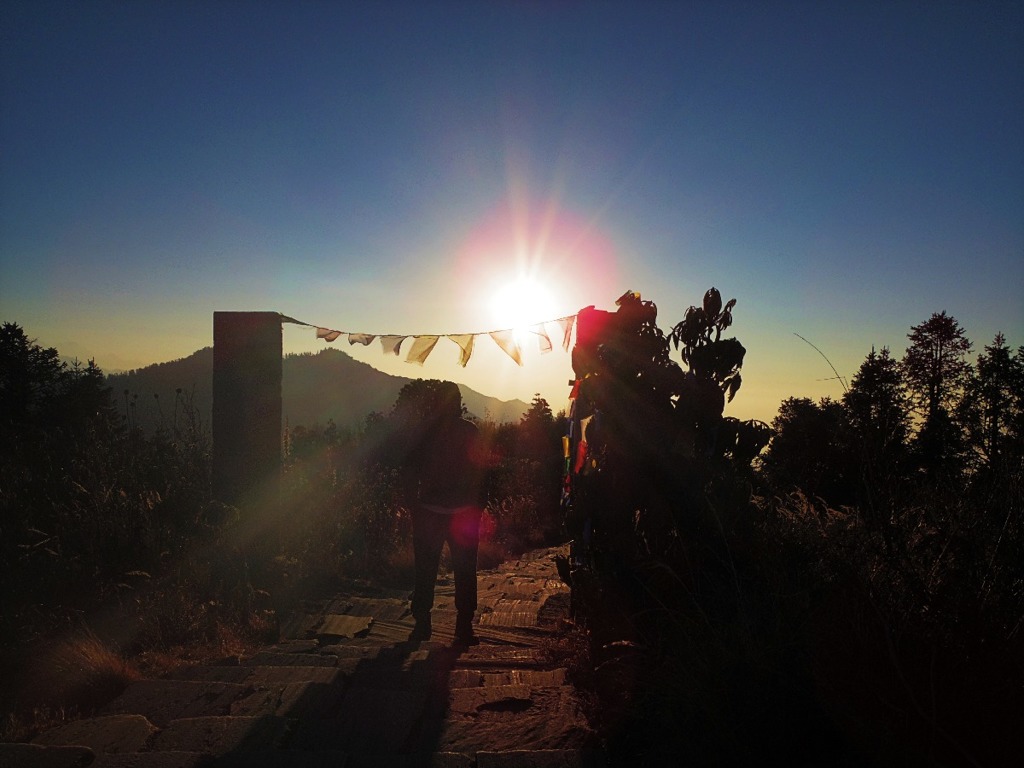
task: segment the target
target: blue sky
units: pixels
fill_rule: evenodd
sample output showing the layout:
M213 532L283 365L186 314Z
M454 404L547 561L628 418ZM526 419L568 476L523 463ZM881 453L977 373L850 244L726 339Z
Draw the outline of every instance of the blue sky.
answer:
M45 344L113 370L179 358L211 343L215 310L272 310L333 329L381 334L482 332L509 326L493 302L502 287L525 273L545 295L537 322L573 313L589 303L608 310L627 288L655 301L666 332L712 284L737 302L733 332L747 348L743 387L728 412L770 421L783 397L842 395L827 363L794 333L811 340L847 378L875 345L902 354L910 327L945 309L959 320L978 350L1002 330L1013 346L1024 344L1024 7L1020 3L440 2L44 2L4 2L0 17L0 314ZM556 410L565 405L571 371L568 354L528 354L520 369L484 337L464 370L443 339L422 368L343 341L339 348L390 373L456 380L502 398L545 396ZM323 349L309 328L284 327L286 351Z

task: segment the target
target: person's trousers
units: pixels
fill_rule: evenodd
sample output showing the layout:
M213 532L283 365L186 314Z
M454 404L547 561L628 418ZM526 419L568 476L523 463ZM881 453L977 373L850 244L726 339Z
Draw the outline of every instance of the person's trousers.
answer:
M482 510L478 508L464 508L452 514L443 514L417 506L412 512L414 556L415 560L415 580L410 612L416 620L428 620L433 606L435 587L441 552L444 544L448 543L455 584L455 603L458 614L471 617L475 612L477 605L477 578L476 571L480 521Z

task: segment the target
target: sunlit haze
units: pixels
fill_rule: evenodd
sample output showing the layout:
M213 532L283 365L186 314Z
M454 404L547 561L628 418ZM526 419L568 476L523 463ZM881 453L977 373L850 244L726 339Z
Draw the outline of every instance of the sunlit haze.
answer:
M219 310L271 310L319 327L379 335L484 333L561 318L591 304L608 311L627 289L655 302L666 334L712 285L737 302L732 331L747 349L742 388L726 414L769 421L786 396L842 396L830 364L848 379L874 346L902 355L910 327L943 310L957 318L979 350L1001 330L1013 348L1024 343L1024 7L1019 3L607 2L603 3L57 2L4 2L0 17L0 320L19 323L37 342L113 371L181 358L212 344L212 314ZM286 324L286 352L336 348L391 374L452 379L500 399L545 397L556 412L567 404L570 358L558 343L544 355L526 334L521 367L484 335L463 369L457 346L444 338L421 367L370 346L319 340L311 327Z

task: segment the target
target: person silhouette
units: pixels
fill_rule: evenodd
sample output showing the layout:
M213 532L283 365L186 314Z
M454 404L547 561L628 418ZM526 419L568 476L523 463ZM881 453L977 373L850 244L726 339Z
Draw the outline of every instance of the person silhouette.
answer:
M409 637L412 642L429 640L432 633L431 616L440 557L444 544L448 544L454 577L456 611L455 644L462 647L479 643L472 626L477 606L477 557L481 516L485 505L486 453L478 427L463 416L461 393L454 382L423 382L416 424L411 426L405 459L400 469L403 504L411 511L415 570L411 609L416 624Z

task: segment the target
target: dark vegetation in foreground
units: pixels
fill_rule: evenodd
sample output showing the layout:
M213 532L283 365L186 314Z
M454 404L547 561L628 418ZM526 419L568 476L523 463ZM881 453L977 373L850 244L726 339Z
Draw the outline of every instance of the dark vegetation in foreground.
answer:
M971 344L954 318L940 312L911 330L906 354L898 361L885 349L870 352L839 401L786 399L771 426L723 417L723 405L738 391L744 348L726 336L734 307L713 289L666 335L656 325L656 307L627 292L613 314L580 315L573 364L581 383L572 421L585 431L586 453L573 467L570 521L577 544L570 563L578 615L589 629L592 660L585 669L602 705L596 709L616 763L665 764L680 756L701 765L789 764L794 765L988 766L1017 764L1021 751L1020 713L1024 711L1024 522L1021 511L1024 446L1024 349L1010 350L1001 334L970 364Z
M734 306L713 289L666 334L658 326L655 305L626 293L615 313L581 312L573 365L579 384L571 414L555 416L539 396L519 424L483 424L493 457L481 568L535 546L573 539L572 554L562 570L573 586L576 631L563 643L577 686L591 694L592 714L616 766L685 759L696 764L740 765L776 760L795 765L1003 765L1020 753L1019 714L1023 710L1024 534L1020 504L1024 440L1024 350L1012 351L1000 335L970 363L971 345L955 320L941 312L913 329L903 358L872 350L838 401L786 400L771 426L723 417L725 402L739 392L744 347L728 336ZM5 589L0 620L2 739L25 738L48 721L88 714L136 676L183 660L234 655L274 638L294 602L346 578L411 584L410 521L395 501L394 427L430 392L430 381L408 384L389 413L372 413L358 429L319 423L286 430L283 480L275 495L235 509L210 498L210 434L183 389L164 409L159 428L144 432L133 419L132 392L110 392L99 368L61 364L58 352L34 345L19 326L6 323L0 332L0 579ZM572 422L571 459L565 462L561 443Z

